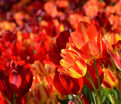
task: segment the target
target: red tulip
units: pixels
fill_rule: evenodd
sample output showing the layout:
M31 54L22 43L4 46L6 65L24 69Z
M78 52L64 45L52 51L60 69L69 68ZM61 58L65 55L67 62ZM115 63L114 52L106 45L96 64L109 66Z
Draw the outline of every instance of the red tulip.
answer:
M56 44L54 44L52 48L51 48L49 52L49 56L51 60L51 61L58 65L59 65L59 60L61 59L60 52L61 54L61 49L64 49L66 46L66 44L68 40L69 35L70 35L68 31L64 30L66 31L61 32L57 38L56 40Z
M83 85L83 77L79 79L73 78L66 74L62 72L59 72L57 68L55 71L55 73L53 81L55 87L61 94L65 95L72 94L76 94L82 89ZM61 70L61 68L58 69Z
M25 63L24 61L15 61L9 60L6 62L5 69L6 70L1 70L0 73L0 91L10 100L14 99L12 98L14 94L16 95L16 99L19 100L18 98L20 98L26 94L31 86L33 77L31 70L30 65Z

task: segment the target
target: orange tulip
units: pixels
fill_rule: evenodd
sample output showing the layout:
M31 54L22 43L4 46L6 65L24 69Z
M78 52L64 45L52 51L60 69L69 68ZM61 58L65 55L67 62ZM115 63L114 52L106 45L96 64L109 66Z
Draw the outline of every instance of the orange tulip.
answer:
M86 62L80 57L78 53L72 50L64 49L61 51L61 55L63 58L60 62L61 66L65 69L59 71L62 71L71 76L75 78L79 78L85 75L86 74L87 66Z
M44 6L44 8L47 14L48 14L53 17L57 16L58 14L58 12L54 2L47 2Z
M76 31L72 32L70 39L70 42L72 46L75 50L79 52L84 59L89 60L92 58L97 57L101 52L102 48L102 44L101 35L97 30L95 26L96 25L85 23L87 22L80 22L77 27Z

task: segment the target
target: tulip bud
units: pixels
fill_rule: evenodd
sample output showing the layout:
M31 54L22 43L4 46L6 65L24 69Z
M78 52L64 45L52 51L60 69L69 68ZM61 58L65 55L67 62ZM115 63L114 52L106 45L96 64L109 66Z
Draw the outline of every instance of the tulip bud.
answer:
M87 70L87 65L85 61L80 57L78 53L73 50L68 50L64 49L61 51L61 55L63 58L60 62L61 66L66 70L64 72L69 75L75 78L79 78L85 75Z
M65 95L72 94L76 94L82 89L83 85L83 78L78 79L70 77L70 76L62 72L59 72L57 68L55 71L55 73L53 81L55 87L61 94ZM58 69L61 70L61 69L62 68Z
M118 79L116 75L116 72L114 72L109 69L103 69L104 75L104 77L102 85L104 88L110 89L114 87L116 87L116 86L118 83Z

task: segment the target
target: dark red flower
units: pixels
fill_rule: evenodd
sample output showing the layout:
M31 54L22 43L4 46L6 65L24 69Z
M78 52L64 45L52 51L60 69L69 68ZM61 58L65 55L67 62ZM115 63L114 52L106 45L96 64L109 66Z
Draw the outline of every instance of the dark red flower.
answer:
M0 91L4 94L2 95L6 96L11 102L13 98L12 98L14 94L16 95L16 99L19 100L21 100L18 98L22 98L28 91L31 86L33 78L33 76L30 65L25 63L24 61L14 61L10 59L8 59L8 60L5 64L5 68L4 70L0 70Z
M56 64L59 65L59 61L61 60L61 55L60 57L61 50L65 48L66 46L67 41L68 42L69 35L70 35L68 31L64 30L66 31L61 32L57 38L56 40L56 44L54 44L52 48L51 48L49 52L49 56L51 60L52 61Z
M61 94L65 95L72 94L76 94L82 89L83 85L83 77L79 78L80 79L73 78L66 74L62 72L59 72L57 68L55 71L55 73L53 81L55 87ZM61 70L61 68L58 69Z

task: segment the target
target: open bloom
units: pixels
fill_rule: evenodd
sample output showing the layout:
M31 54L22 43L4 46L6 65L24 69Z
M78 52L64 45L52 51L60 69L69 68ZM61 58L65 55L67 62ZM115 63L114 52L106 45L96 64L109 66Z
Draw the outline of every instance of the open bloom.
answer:
M83 85L83 77L78 79L70 77L70 76L62 72L59 72L57 68L55 71L55 73L53 81L55 87L61 94L65 95L72 94L76 94L82 89ZM60 70L62 69L61 67Z
M30 65L25 63L24 61L16 61L8 60L5 65L5 69L4 70L0 70L0 90L6 98L7 97L12 103L12 101L14 94L16 95L16 99L19 100L19 98L21 99L28 91L31 86L33 77L31 70Z
M70 42L73 48L80 53L80 54L85 60L89 60L97 56L101 53L102 48L102 44L101 35L97 30L95 26L96 25L85 23L87 22L80 22L77 26L77 27L76 31L72 32L70 39Z

